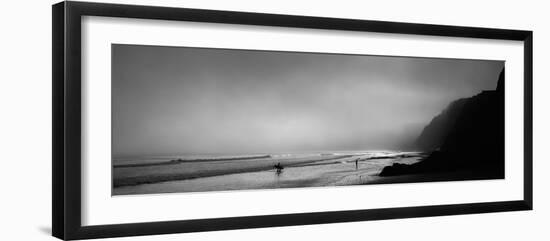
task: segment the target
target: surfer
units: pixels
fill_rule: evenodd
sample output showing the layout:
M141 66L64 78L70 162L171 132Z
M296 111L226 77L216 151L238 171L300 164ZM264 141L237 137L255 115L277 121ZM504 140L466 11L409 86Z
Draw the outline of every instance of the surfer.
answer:
M281 164L280 162L278 163L277 164L273 166L276 170L277 175L280 175L282 171L283 168L284 170L284 168Z
M280 170L284 169L284 168L281 164L280 162L275 165L274 166L275 169Z

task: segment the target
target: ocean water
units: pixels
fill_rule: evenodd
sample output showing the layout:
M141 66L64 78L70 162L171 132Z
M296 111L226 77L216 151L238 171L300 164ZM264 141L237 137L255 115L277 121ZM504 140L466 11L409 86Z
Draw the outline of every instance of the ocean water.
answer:
M298 153L243 155L182 155L155 157L139 157L113 160L113 195L161 193L218 191L256 189L333 186L363 184L378 178L378 174L384 167L397 162L410 164L418 161L423 154L415 152L380 151L340 151L336 152ZM284 168L279 171L273 166L279 163Z

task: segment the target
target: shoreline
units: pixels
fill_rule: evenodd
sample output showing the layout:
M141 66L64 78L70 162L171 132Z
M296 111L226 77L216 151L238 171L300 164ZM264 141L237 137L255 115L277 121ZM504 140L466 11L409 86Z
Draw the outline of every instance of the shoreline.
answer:
M235 174L249 173L273 170L272 165L246 168L234 170L223 170L211 171L207 173L183 174L157 175L142 176L122 178L120 179L113 178L113 188L128 186L133 186L145 184L155 184L164 182L188 180L192 179L212 177ZM321 162L355 157L352 155L343 155L341 156L334 156L321 159L302 161L286 165L284 167L302 167L316 165L327 165L336 163L337 162L329 163L320 163L316 164L315 162ZM144 167L157 166L174 165L186 163L194 163L192 162L179 162L175 163L171 163L167 164L163 163L154 165L140 166L132 166L135 167ZM237 159L240 160L248 160L246 159ZM272 161L277 162L277 159Z
M239 172L231 171L225 174L219 174L229 170L222 170L216 175L210 175L201 177L180 179L180 177L165 176L161 179L175 178L162 182L152 182L146 183L142 179L140 184L118 186L113 188L113 195L139 194L158 193L193 192L264 189L293 188L299 188L329 186L357 185L377 179L376 176L384 166L397 162L404 163L416 163L420 158L420 156L408 157L409 155L394 155L396 156L382 158L378 157L370 159L363 156L356 167L355 161L360 158L356 156L342 156L337 158L333 157L321 160L307 161L307 163L295 163L292 165L286 165L284 170L280 173L276 172L272 166L257 171L241 170ZM408 156L403 158L400 156ZM144 177L147 179L151 177Z

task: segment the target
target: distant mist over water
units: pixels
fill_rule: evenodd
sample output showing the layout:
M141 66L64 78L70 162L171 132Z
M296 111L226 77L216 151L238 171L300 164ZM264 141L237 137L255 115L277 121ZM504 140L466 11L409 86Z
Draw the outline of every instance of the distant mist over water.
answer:
M433 117L439 114L453 100L472 96L484 90L495 90L498 75L505 64L501 61L467 60L306 53L127 45L113 44L112 49L112 150L114 158L121 157L200 154L205 155L237 155L271 153L335 152L339 150L395 150L406 149Z

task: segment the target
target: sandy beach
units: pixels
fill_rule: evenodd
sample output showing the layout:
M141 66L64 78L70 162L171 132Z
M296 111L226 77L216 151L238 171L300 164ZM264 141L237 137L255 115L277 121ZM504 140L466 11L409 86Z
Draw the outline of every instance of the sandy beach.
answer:
M113 188L113 195L185 192L221 191L230 190L263 189L281 188L310 187L354 185L376 183L383 183L383 178L378 176L383 167L396 163L409 164L418 162L421 157L421 153L396 153L352 155L348 154L307 156L297 157L278 158L271 160L262 160L254 159L208 162L183 162L176 165L155 165L142 167L122 168L114 168L115 176L119 178L119 185ZM273 163L280 163L285 167L282 171L278 173L273 167ZM177 180L169 180L173 177ZM148 179L151 183L146 183Z

